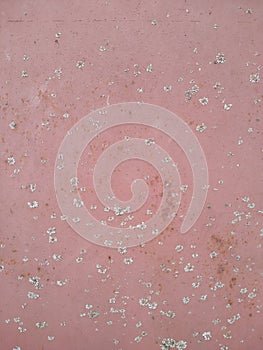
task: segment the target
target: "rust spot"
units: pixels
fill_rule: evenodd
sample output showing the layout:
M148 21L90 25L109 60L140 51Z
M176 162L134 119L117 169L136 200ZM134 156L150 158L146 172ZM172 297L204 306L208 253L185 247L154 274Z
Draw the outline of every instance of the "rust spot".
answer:
M209 249L213 249L217 251L222 254L226 254L228 251L230 246L231 247L232 247L236 245L236 238L231 235L228 232L224 237L214 234L212 235L209 243L208 244Z
M221 275L224 271L225 273L225 266L223 264L219 264L217 270L217 274Z
M236 279L237 281L236 277L232 277L234 278L231 278L229 285L231 289L236 285Z

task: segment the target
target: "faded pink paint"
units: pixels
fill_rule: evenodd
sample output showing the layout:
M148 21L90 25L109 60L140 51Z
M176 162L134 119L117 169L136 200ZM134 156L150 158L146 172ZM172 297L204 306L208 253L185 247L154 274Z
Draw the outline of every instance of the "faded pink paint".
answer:
M262 27L263 5L260 1L117 1L7 1L1 1L0 67L1 71L1 182L0 291L0 349L69 349L85 350L90 349L159 350L163 338L170 338L187 343L186 350L235 350L262 350L262 209L262 79L253 83L261 74L263 47ZM145 130L140 126L111 129L88 146L81 159L93 167L104 149L106 140L116 141L130 133L133 137L154 138L169 151L179 168L183 183L190 187L182 196L182 202L176 218L163 233L142 247L128 248L126 254L91 243L78 235L61 217L54 187L54 168L58 149L66 133L82 118L94 110L113 103L139 101L164 107L182 118L194 132L204 151L208 165L210 186L205 207L197 222L185 235L178 232L190 202L192 187L191 168L182 150L156 130ZM161 201L162 187L157 171L141 161L132 160L122 164L114 172L112 187L121 201L131 198L130 185L135 178L149 174L150 203L157 208ZM89 188L83 195L87 208L98 202L92 191L92 177L87 168L79 166L80 184ZM196 84L199 88L188 103L185 92ZM30 282L34 276L39 276L40 290ZM215 62L218 53L224 53L225 63ZM203 122L207 128L202 133L195 129ZM150 297L146 306L140 305L139 299ZM39 201L39 207L30 208L28 203ZM41 329L35 323L46 321L47 326ZM57 237L57 242L49 244L49 237ZM40 296L36 299L30 298L29 291ZM36 190L31 192L29 184L37 184ZM85 62L82 68L75 67L78 61ZM203 96L209 98L206 105L201 104ZM128 265L124 259L134 258ZM93 214L102 220L101 213ZM139 219L148 219L144 214ZM65 281L61 287L58 281Z

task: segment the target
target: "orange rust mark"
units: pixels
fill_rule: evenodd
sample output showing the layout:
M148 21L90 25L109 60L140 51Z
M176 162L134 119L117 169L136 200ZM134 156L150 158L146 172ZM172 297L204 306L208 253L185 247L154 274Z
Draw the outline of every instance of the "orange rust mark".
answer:
M230 281L229 285L231 289L236 285L236 282L237 278L236 277L232 277Z

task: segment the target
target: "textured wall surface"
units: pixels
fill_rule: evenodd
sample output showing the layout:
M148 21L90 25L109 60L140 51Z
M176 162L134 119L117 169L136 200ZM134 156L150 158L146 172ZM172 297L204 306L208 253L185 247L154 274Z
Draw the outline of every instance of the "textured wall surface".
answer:
M133 1L123 0L53 1L1 0L0 5L0 131L1 135L0 274L0 350L72 350L138 350L172 349L207 350L261 350L263 346L262 318L263 278L262 245L263 234L262 133L263 2L258 0L194 0ZM129 118L137 118L137 123L119 124L100 131L101 126L114 120L119 111L129 117L129 107L124 112L119 104L112 113L111 104L141 102L156 107L149 120L153 125L144 125L145 113L133 111ZM138 208L134 211L101 202L97 196L107 179L115 196L124 203L131 203L133 184L137 184ZM164 201L166 206L159 219L157 213L170 183L163 180L160 173L169 174L163 167L168 162L178 171L181 179L170 176L176 191L168 193L178 200L179 207L173 219L169 211L173 206L172 197ZM183 234L180 229L193 195L197 205L191 214L193 225ZM147 239L143 235L149 233L149 219L157 217L157 224L171 218L167 226ZM77 174L66 173L65 185L55 179L60 167L65 169L73 163ZM161 162L159 170L151 164L156 154L156 143L170 156L155 158ZM111 231L121 228L119 248L110 247ZM99 228L75 215L76 209L92 217ZM78 153L77 149L89 134L92 127L95 137ZM95 178L95 169L106 150L112 150L112 158L107 155ZM107 167L124 153L127 159L116 165L111 174ZM129 225L133 227L126 246L121 241ZM76 129L76 123L86 119L88 124ZM85 237L81 236L78 228L84 222ZM206 185L204 158L210 179ZM93 242L104 233L107 240ZM182 149L187 133L190 143ZM138 156L142 149L148 162ZM163 132L164 127L171 131L170 137ZM164 108L164 116L158 114L160 107ZM130 142L135 139L135 145L127 149ZM62 140L68 140L66 151ZM172 125L165 123L166 115ZM178 131L181 124L185 131Z

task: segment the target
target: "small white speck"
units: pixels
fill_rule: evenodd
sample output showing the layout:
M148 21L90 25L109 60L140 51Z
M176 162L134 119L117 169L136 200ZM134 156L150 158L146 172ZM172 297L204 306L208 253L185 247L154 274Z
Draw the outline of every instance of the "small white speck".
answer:
M38 299L40 297L39 294L32 292L28 292L27 296L28 296L29 299Z
M103 52L107 50L105 46L101 45L99 48L99 51Z
M228 110L227 111L231 109L232 108L232 104L224 104L224 110Z
M83 61L77 61L76 66L77 68L81 69L85 66L85 62Z
M153 65L151 64L149 64L146 69L147 72L152 72L153 70Z
M210 258L212 259L214 258L219 254L214 251L210 253Z
M240 291L241 294L246 294L248 292L247 288L241 288Z
M226 61L226 59L223 53L218 53L216 56L215 64L224 64Z
M194 271L194 266L189 263L186 263L188 264L184 267L184 271L186 272L190 272Z
M180 252L185 248L181 245L177 245L175 249L177 252Z
M44 322L38 322L36 323L36 327L42 329L40 328L44 328L48 326L47 322L43 321Z
M171 85L169 86L164 86L163 89L165 92L170 92L172 90L172 86Z
M73 206L77 207L75 208L80 208L84 206L84 202L79 199L75 198L73 200Z
M260 80L260 75L257 71L257 73L254 73L250 75L250 77L249 81L252 83L258 83Z
M247 14L252 14L253 13L251 8L249 8L244 12Z
M132 257L130 258L126 258L123 260L124 264L127 264L128 265L133 263L133 258Z
M211 340L212 336L211 331L207 331L203 332L202 336L203 336L206 341Z
M29 76L28 75L27 71L23 70L21 73L21 77L25 78Z
M118 252L121 254L126 254L127 252L127 248L125 247L118 247Z
M33 192L36 190L37 185L32 183L29 185L29 188L32 193Z
M209 100L207 97L202 97L204 98L200 98L199 101L201 105L207 105Z
M65 285L70 281L67 279L63 280L65 281L59 280L56 281L57 286L61 286L60 287Z
M34 209L32 208L37 208L39 205L38 201L31 201L33 202L29 202L27 203L29 208Z
M88 312L88 316L90 319L97 318L99 316L99 312L95 310L94 311L90 311Z
M49 236L49 243L52 243L50 244L55 243L57 242L57 237L53 236Z
M62 261L63 260L63 256L58 254L53 254L52 256L53 260L58 261Z
M196 131L200 132L200 133L204 132L207 128L207 126L203 123L200 124L196 126Z
M11 121L9 125L10 129L14 130L16 128L16 124L15 121Z
M9 165L13 165L17 162L15 162L15 158L12 156L13 157L8 157L7 161Z
M181 340L177 341L172 338L163 338L161 344L160 343L161 349L162 350L168 350L174 348L176 348L178 350L183 350L187 348L187 342L183 340Z
M185 305L189 303L190 302L190 298L188 297L183 297L182 301L183 299L183 304L185 304Z

